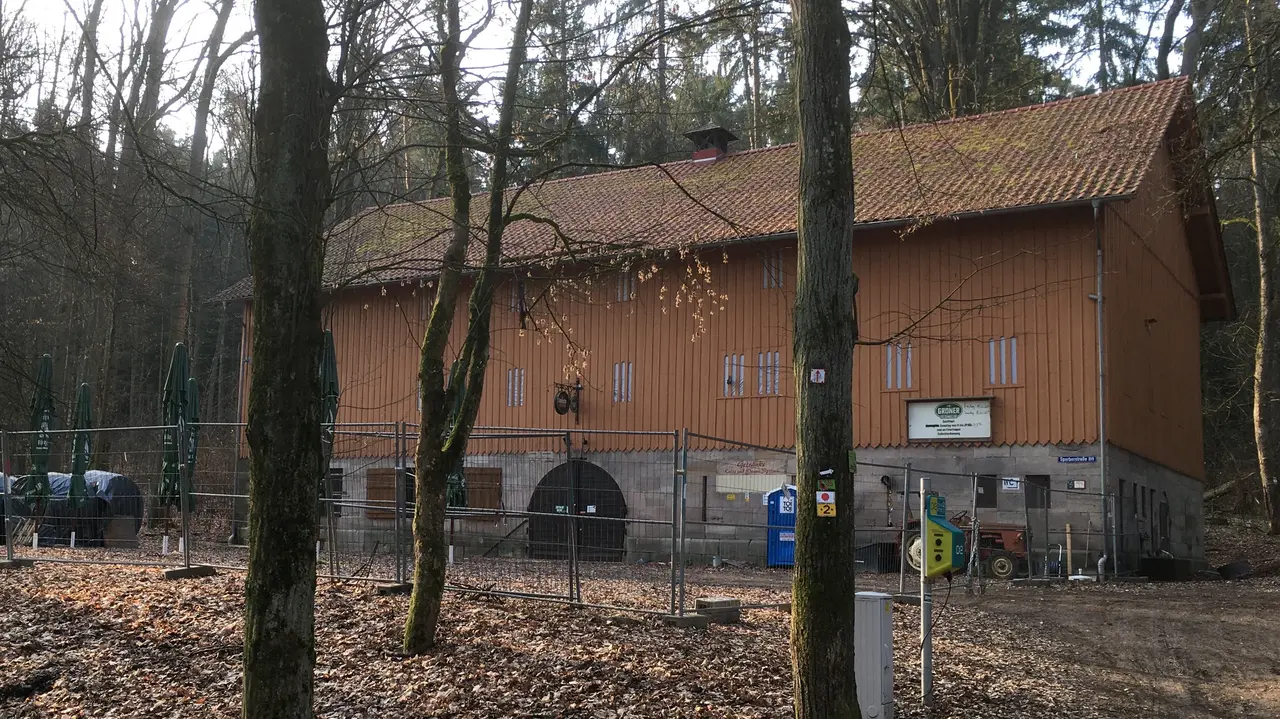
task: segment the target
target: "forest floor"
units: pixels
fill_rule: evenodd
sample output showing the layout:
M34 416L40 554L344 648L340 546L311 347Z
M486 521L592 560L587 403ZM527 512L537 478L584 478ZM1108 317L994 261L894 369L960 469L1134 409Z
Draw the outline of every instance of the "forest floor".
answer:
M404 657L398 644L408 598L378 595L369 584L321 582L317 592L316 709L323 717L790 717L789 615L773 609L744 611L743 623L701 630L666 627L655 618L522 600L449 594L443 613L439 649L428 657ZM961 585L935 594L935 708L926 714L918 705L918 609L908 605L895 606L897 717L1280 717L1280 635L1266 624L1280 602L1280 577L1270 576L1233 582L1085 585L1027 588L993 586L982 596L967 596ZM208 579L165 582L154 569L38 563L34 568L0 572L0 717L238 717L244 575L229 571ZM691 595L728 594L749 603L787 601L785 573L707 570L690 573ZM626 576L605 584L618 604L628 604ZM867 578L866 588L886 588L884 580ZM618 567L621 575L644 568Z

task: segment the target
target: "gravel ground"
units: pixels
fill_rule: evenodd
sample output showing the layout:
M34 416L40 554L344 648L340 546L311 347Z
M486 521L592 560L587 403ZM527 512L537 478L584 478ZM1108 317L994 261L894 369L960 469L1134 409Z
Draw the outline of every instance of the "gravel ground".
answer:
M398 640L408 599L378 596L366 583L322 582L317 594L316 712L325 717L781 717L790 716L789 615L773 609L745 611L743 624L688 631L663 626L656 617L527 601L450 594L444 610L440 649L428 657L401 657ZM935 707L927 713L918 703L918 609L903 604L895 607L897 717L1280 717L1280 640L1264 624L1280 601L1280 578L1266 577L1238 582L1014 588L997 585L978 598L940 586L935 599ZM206 579L165 583L154 568L46 564L0 574L0 717L238 717L243 574L228 572ZM601 603L652 609L666 602L665 567L600 566L584 579L584 594ZM789 592L787 572L696 569L689 572L689 595L728 594L751 604L786 602ZM897 578L866 578L865 588L887 589ZM521 576L506 573L502 582L517 585ZM492 568L481 568L472 575L483 581Z

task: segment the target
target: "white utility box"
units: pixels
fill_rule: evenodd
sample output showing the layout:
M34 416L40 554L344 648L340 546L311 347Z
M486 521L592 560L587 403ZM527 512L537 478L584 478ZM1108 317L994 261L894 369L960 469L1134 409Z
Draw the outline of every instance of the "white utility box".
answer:
M855 596L855 675L859 703L864 719L891 719L894 715L893 677L893 598L890 594L875 592L857 592Z

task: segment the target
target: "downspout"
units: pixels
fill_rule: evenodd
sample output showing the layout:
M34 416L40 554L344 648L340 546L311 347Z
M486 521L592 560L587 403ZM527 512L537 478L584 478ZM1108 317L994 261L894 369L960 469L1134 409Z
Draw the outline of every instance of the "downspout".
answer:
M1095 301L1097 361L1098 417L1099 449L1098 461L1099 477L1099 495L1103 521L1102 525L1104 536L1103 551L1105 560L1107 533L1110 537L1113 574L1118 571L1118 561L1114 523L1108 524L1109 517L1107 495L1106 404L1103 287L1104 263L1104 249L1101 228L1101 213L1103 205L1101 200L1095 199L1092 203L1094 228L1096 247L1096 284L1095 293L1090 297ZM1099 571L1105 566L1105 562L1099 561Z

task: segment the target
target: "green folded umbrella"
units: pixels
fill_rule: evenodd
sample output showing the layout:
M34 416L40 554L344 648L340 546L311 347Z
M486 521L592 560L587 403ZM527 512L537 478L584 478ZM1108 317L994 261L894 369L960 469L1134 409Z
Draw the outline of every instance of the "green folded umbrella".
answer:
M186 428L186 398L189 376L188 352L182 343L177 343L174 348L171 363L165 383L163 397L163 460L161 481L158 494L161 506L181 507L181 489L180 464L181 460L180 439Z
M91 399L90 388L87 383L82 383L78 389L73 419L74 427L72 454L72 462L68 500L69 505L73 508L81 507L88 495L85 475L91 458L92 439L90 431L91 421Z
M30 453L31 473L20 481L21 486L14 488L25 496L29 503L38 504L48 499L51 494L51 489L48 477L48 465L51 449L51 433L55 420L52 391L53 361L51 355L45 354L37 362L36 381L31 404L31 426L33 432Z

